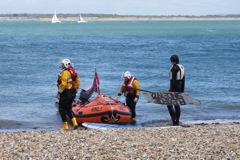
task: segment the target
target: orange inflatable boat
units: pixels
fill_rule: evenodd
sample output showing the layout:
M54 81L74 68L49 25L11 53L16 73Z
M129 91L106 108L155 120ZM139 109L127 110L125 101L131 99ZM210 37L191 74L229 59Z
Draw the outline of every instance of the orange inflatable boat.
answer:
M129 108L122 103L118 101L117 101L109 96L103 94L99 94L95 99L90 102L86 104L84 104L80 101L73 105L72 109L73 113L76 118L78 123L80 124L84 122L104 123L115 124L126 124L129 120L131 117L131 113Z

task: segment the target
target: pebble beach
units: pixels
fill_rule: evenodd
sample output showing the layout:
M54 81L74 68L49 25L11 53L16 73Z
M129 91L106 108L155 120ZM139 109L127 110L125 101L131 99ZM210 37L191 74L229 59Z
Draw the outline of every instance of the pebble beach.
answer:
M44 131L34 131L6 132L0 133L0 149L1 147L0 159L4 160L11 159L42 159L82 159L90 160L94 159L121 160L132 159L136 160L161 159L212 159L216 160L221 159L231 160L240 159L240 123L228 123L226 124L212 124L190 125L183 125L179 127L157 128L118 129L94 130L84 128L80 128L76 130L62 131L64 130Z

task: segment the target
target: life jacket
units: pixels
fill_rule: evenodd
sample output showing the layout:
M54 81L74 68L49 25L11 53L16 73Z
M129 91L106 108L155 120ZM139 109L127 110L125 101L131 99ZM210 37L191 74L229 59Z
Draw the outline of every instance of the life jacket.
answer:
M72 88L75 89L76 89L76 79L78 75L77 74L75 70L72 66L68 66L70 67L63 69L59 75L58 76L58 81L57 82L59 86L61 83L61 75L60 77L61 73L65 70L68 70L70 73L71 74L71 78L69 79L68 80L69 83L72 83Z
M123 92L130 92L128 93L132 95L136 94L136 90L133 86L133 81L137 79L136 78L132 76L131 77L127 82L124 81L122 85L123 89Z
M179 70L177 73L176 81L177 80L183 80L185 72L185 70L183 66L184 65L176 64L178 66ZM172 72L171 71L174 66L174 64L170 69L169 75L169 79L172 80Z

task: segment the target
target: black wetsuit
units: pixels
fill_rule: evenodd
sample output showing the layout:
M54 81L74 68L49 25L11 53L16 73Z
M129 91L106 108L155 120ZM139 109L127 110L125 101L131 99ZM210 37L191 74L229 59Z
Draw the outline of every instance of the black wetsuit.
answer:
M135 108L136 110L136 104L138 103L134 102L135 97L136 99L136 94L132 95L131 96L130 94L126 96L126 103L129 108L130 108L131 112L131 118L135 118L136 117L136 113Z
M60 95L59 108L59 112L61 116L63 122L66 122L67 120L66 114L71 120L73 117L72 108L72 104L76 96L76 92L75 89L65 89Z
M182 79L183 80L177 80L177 73L180 72L181 72L180 67L176 64L174 64L173 67L172 67L170 72L172 73L172 79L170 81L170 87L169 92L184 92L185 82L185 74ZM180 106L176 106L168 105L167 107L173 123L173 125L179 125L179 121L181 113L181 111Z

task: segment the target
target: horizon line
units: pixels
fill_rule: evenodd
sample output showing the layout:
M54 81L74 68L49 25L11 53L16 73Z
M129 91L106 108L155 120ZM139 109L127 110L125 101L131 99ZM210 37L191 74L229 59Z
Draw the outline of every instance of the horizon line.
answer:
M180 15L182 14L174 15L140 15L124 14L126 15L120 14L116 14L112 13L114 14L98 13L81 13L81 15L102 15L109 16L107 15L112 16L131 16L148 17L164 17L168 16L175 17L173 16L180 17L190 17L188 16L195 17L200 17L217 16L223 17L228 16L240 16L240 14L215 14L199 15ZM31 15L51 15L55 12L51 13L0 13L0 17L2 15ZM79 14L79 12L77 13L56 13L59 15L70 15L68 14L72 15Z

